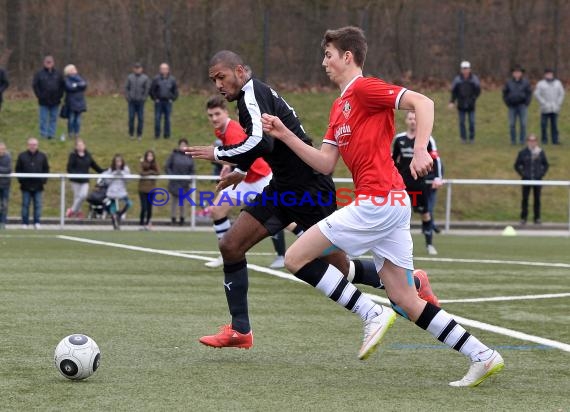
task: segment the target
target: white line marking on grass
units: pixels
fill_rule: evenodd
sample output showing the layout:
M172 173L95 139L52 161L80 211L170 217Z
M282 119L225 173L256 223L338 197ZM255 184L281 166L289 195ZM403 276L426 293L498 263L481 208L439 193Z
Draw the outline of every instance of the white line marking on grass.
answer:
M504 301L527 300L544 299L555 298L570 297L570 293L558 293L556 294L548 294L530 295L508 296L502 296L482 298L451 299L439 299L440 303L472 303L481 302Z
M521 340L528 341L552 347L559 349L563 351L570 352L570 345L562 342L536 336L505 328L465 318L455 315L451 315L458 321L464 325ZM197 255L149 248L96 240L89 239L70 236L58 235L57 238L67 240L89 244L119 248L134 251L138 251L168 256L171 256L204 261L211 261L215 259ZM284 272L253 264L248 264L248 268L255 271L272 275L280 278L302 283L305 283L292 275ZM383 304L389 304L389 300L379 296L367 293L366 295L374 301Z

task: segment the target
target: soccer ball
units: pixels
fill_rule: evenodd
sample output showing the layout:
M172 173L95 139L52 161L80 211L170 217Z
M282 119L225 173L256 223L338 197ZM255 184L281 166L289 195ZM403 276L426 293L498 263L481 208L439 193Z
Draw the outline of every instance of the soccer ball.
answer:
M99 368L101 354L98 346L92 338L82 334L73 334L62 339L57 346L55 350L54 359L55 366L60 373L67 379L76 380L86 379L94 373Z

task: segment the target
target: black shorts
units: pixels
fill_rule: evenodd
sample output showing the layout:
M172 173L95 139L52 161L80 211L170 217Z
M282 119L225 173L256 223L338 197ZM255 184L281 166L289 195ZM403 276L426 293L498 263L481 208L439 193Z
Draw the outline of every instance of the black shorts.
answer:
M414 212L418 213L423 214L428 212L429 200L431 192L431 185L424 182L418 184L417 182L406 182L406 190L410 198Z
M318 222L333 213L336 209L336 198L335 187L330 176L318 175L312 185L304 189L297 188L290 190L277 190L272 181L255 199L251 201L252 205L248 206L243 209L261 223L268 231L273 236L291 223L296 223L301 229L305 231Z

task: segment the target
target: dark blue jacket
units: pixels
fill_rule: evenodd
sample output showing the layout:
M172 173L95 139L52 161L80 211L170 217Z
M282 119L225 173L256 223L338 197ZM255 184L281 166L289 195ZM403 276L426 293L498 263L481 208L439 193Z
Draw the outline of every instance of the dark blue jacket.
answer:
M85 112L87 109L84 93L87 87L87 82L78 75L74 75L65 77L65 84L66 96L65 103L68 107L71 112Z
M522 78L518 81L511 77L506 83L503 89L503 99L506 105L510 107L519 106L517 105L523 104L527 106L530 104L532 96L532 91L531 86L529 82L526 78Z
M479 78L475 74L470 74L468 78L465 78L460 74L454 78L452 85L450 101L454 103L457 101L457 110L470 111L474 110L476 101L479 96L481 91Z
M37 151L33 153L28 150L23 152L18 156L15 169L15 173L49 173L49 166L47 157L43 152ZM46 178L18 178L20 185L21 191L42 191L47 180Z
M58 70L54 69L50 71L44 68L35 73L32 86L35 94L38 100L39 105L44 106L55 106L59 105L64 94L64 88L65 88L63 76Z

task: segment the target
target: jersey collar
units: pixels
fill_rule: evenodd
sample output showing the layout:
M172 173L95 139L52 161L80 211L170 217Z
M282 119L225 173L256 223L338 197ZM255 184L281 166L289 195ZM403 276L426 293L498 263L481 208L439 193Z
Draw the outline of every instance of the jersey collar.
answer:
M342 91L340 96L342 97L352 84L359 78L364 77L362 76L364 75L360 74L356 76L355 76L347 85Z

